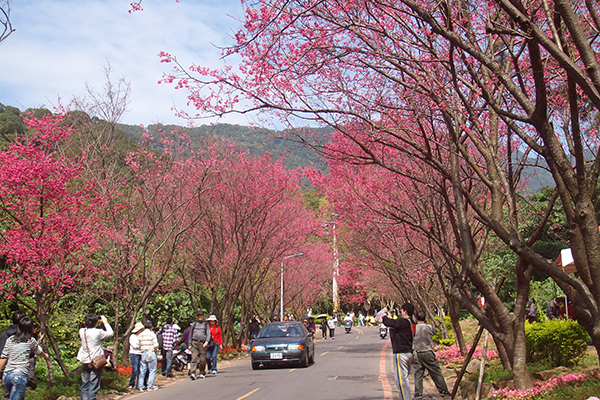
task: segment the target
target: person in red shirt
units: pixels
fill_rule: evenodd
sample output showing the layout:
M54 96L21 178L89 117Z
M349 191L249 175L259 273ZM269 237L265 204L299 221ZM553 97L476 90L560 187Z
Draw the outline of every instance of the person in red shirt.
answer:
M217 357L219 348L222 347L222 333L221 328L218 324L218 321L215 315L210 315L207 321L209 324L210 331L212 339L213 339L207 348L207 366L209 373L213 374L217 374Z

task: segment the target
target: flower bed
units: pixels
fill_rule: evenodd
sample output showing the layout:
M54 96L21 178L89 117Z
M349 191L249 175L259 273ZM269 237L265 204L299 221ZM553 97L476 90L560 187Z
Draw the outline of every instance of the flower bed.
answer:
M529 389L523 390L512 389L506 388L495 391L491 393L489 399L499 400L502 399L515 399L522 400L533 399L537 396L551 393L554 390L563 386L572 386L583 382L589 379L600 379L600 373L596 372L589 374L570 374L550 379L547 381L539 381L534 383L534 387Z
M440 346L436 346L434 350L437 359L444 364L455 363L464 363L464 358L461 353L459 348L456 344L448 347ZM493 359L498 357L498 352L495 350L487 350L486 355L486 359ZM480 359L484 349L477 347L474 353L473 358L478 358ZM469 347L466 351L470 351Z

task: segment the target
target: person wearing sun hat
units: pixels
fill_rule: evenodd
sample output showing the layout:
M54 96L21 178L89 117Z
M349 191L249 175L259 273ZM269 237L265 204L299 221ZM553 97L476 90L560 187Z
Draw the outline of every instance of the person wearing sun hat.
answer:
M137 322L135 325L129 338L129 342L130 346L129 351L132 370L129 382L129 389L133 389L137 384L137 376L138 376L141 358L141 352L137 335L141 333L144 329L144 325L140 322Z
M207 348L207 370L212 374L217 374L217 358L219 349L222 345L222 333L221 328L218 324L217 316L211 314L207 320L209 324L210 331L212 339Z

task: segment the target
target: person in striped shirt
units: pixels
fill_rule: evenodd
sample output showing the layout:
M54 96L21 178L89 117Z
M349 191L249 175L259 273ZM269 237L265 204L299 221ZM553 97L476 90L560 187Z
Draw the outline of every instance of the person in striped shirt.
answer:
M48 360L49 356L43 352L35 338L33 338L33 322L30 317L25 316L19 320L16 334L8 338L0 356L0 370L4 369L3 382L6 387L10 392L9 400L23 400L25 396L25 392L27 384L30 358L32 354L39 355Z

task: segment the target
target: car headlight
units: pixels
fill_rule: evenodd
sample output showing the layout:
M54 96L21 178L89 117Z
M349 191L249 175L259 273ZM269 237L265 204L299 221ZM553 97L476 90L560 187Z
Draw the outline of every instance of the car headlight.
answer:
M300 344L291 344L289 345L288 346L288 350L302 350L304 347L304 345Z
M252 349L253 352L264 352L266 350L264 346L253 346Z

